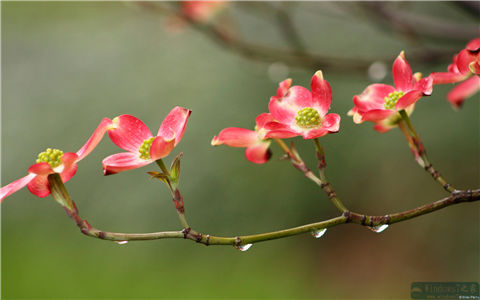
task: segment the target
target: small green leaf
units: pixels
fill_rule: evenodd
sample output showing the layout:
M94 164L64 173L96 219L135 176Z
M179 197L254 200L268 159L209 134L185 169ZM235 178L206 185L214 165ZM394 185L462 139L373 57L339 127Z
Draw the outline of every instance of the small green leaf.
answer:
M183 153L180 153L174 160L172 163L170 170L170 177L172 181L175 185L178 184L180 173L180 160L183 155Z

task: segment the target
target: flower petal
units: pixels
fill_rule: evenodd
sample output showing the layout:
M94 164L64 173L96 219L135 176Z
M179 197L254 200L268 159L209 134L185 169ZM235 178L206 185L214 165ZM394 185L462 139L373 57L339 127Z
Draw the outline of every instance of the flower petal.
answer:
M303 132L302 136L303 136L304 139L309 139L318 138L330 133L327 129L323 128L318 128L320 129L314 129Z
M430 76L421 79L415 83L414 88L414 89L422 91L423 94L426 95L431 95L433 90L433 78L430 74Z
M382 123L376 123L373 128L374 128L377 132L384 133L395 127L396 127L396 125L394 126L388 126Z
M282 98L272 97L269 103L269 110L273 118L278 121L282 123L289 124L295 122L295 116L299 110L305 107L313 107L314 105L312 99L311 94L309 90L303 87L299 86L294 86L290 88L290 93L286 96Z
M61 171L60 176L62 180L62 182L66 182L74 176L77 170L77 166L76 162L78 161L78 156L76 153L68 152L69 153L65 153L62 157L63 170Z
M381 84L372 84L367 87L360 95L354 95L353 100L354 104L358 111L359 112L364 112L375 109L384 109L385 97L387 97L389 93L395 92L395 88L389 85Z
M113 119L112 124L112 129L108 130L108 134L114 144L123 149L133 153L137 153L139 148L145 140L151 138L152 134L148 128L142 121L135 117L130 115L122 115Z
M55 172L50 165L46 162L38 162L40 163L36 163L29 167L28 172L29 173L33 173L39 175L46 175L50 174L55 173Z
M112 120L108 119L109 118L104 118L99 125L95 130L91 137L88 140L82 147L81 149L77 151L78 158L77 161L79 161L85 157L96 147L103 137L106 131L113 126Z
M258 130L265 127L265 124L269 122L273 122L274 120L270 113L263 113L256 117L256 124L258 128L257 130Z
M0 204L3 200L3 199L21 189L22 188L35 178L36 174L31 173L5 186L0 189Z
M460 83L453 88L447 95L447 99L451 104L454 108L458 108L462 105L464 100L474 94L480 90L480 77L474 76L465 81Z
M287 95L291 86L292 82L292 79L289 78L279 83L279 86L277 90L277 97L281 98Z
M365 121L370 121L375 122L383 120L387 118L393 114L396 113L395 111L382 109L374 109L376 110L372 110L365 112L362 116L362 122Z
M468 74L471 72L469 67L470 63L474 62L476 60L476 56L469 51L465 49L458 54L456 63L459 71L463 74Z
M413 90L409 92L408 92L399 99L394 108L398 111L406 108L412 104L416 102L423 96L423 92L419 90Z
M248 129L231 127L230 128L226 128L221 131L218 136L216 136L212 139L211 144L215 146L224 144L233 147L247 147L252 145L258 142L258 137L257 132Z
M31 193L39 197L47 197L50 193L50 189L48 179L48 175L36 175L27 185L27 187Z
M270 158L271 157L271 153L269 149L270 143L270 141L265 141L250 146L246 148L245 153L247 159L252 162L258 164L266 163Z
M393 77L394 83L396 90L407 92L412 88L413 79L412 72L411 68L405 58L403 50L395 61L393 65Z
M181 107L177 107L173 108L165 118L162 123L158 131L157 136L161 136L169 140L175 137L175 147L179 143L183 136L187 123L189 117L192 111ZM173 132L174 136L171 136Z
M155 161L156 160L167 156L172 151L176 144L176 139L174 138L170 139L166 139L162 136L157 136L152 143L150 150L150 154L151 160Z
M330 132L338 132L339 130L341 117L337 114L333 113L329 114L328 114L323 118L322 127L323 128L327 129Z
M109 175L132 169L139 168L152 163L152 160L145 160L140 158L139 155L129 152L122 152L124 153L119 153L111 155L106 158L102 161L104 175Z
M323 75L321 71L317 71L312 78L311 83L311 91L313 102L315 102L320 110L319 112L321 116L325 116L330 108L332 97L332 91L330 86L328 82L323 79Z
M472 40L466 45L466 49L473 52L476 52L480 50L480 38L476 38Z
M466 76L465 74L449 72L435 72L430 74L430 75L433 79L433 84L442 84L455 83L463 80L467 77Z

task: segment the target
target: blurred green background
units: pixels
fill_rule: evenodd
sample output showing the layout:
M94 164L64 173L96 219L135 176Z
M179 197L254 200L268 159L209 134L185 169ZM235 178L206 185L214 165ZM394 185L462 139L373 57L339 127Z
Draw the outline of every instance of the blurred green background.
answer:
M189 223L200 232L228 236L265 232L309 223L336 216L338 212L321 190L284 161L279 161L281 150L274 145L272 161L262 166L246 161L243 149L210 146L210 139L226 126L253 128L256 115L267 111L268 98L275 94L278 82L288 76L297 84L308 87L316 68L302 68L280 64L280 72L269 63L250 60L219 46L202 33L187 26L173 30L168 24L172 17L129 2L2 2L2 105L1 173L2 186L24 175L38 153L49 147L76 152L103 118L126 113L139 117L155 132L166 114L177 104L193 111L183 140L170 156L183 152L181 185ZM2 299L244 299L409 298L412 281L479 281L480 240L478 203L463 204L394 225L379 235L355 224L332 228L318 241L308 234L257 244L245 253L226 246L209 247L182 240L131 242L125 245L84 237L53 198L37 198L24 189L8 197L1 205L1 267ZM327 154L327 175L346 206L355 211L379 215L409 209L445 197L443 190L415 163L399 130L378 134L370 124L355 125L346 113L352 106L352 97L371 83L366 72L330 69L323 71L333 90L332 112L342 115L341 133L321 138ZM82 216L99 229L121 232L145 232L180 229L179 222L167 189L144 172L156 169L154 165L108 177L102 177L101 159L120 150L105 138L90 156L79 164L77 175L66 185ZM418 45L380 24L371 23L373 19L354 3L309 2L292 4L291 13L299 32L312 52L356 58L388 57L385 83L392 84L391 64L400 51L418 51ZM454 111L444 98L452 86L437 86L432 96L419 101L412 118L434 165L457 188L476 188L480 185L479 96L467 100L462 110ZM245 39L274 47L289 48L267 13L254 7L257 3L232 3L216 17L234 21ZM478 26L478 19L450 2L414 2L401 4L406 11L466 27ZM422 38L422 44L432 48L459 51L472 36L454 39ZM451 59L447 58L435 64L410 63L415 72L445 71ZM295 143L310 166L315 167L313 143L296 138Z

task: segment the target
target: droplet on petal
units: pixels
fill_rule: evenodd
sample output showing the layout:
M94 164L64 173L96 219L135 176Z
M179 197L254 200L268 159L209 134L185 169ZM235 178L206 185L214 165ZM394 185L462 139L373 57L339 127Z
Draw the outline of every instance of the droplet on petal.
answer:
M327 230L326 228L322 228L324 229L315 230L310 233L316 238L319 238L323 236L326 232Z
M114 242L120 245L123 245L128 243L128 241L126 240L122 241L116 241Z
M244 252L250 249L252 245L253 244L247 244L243 245L234 245L235 248L243 252Z
M371 230L377 233L380 233L389 227L390 226L386 224L382 224L384 225L381 225L373 227L367 227Z
M61 159L63 156L63 151L56 149L47 148L45 151L38 154L38 157L36 161L37 163L42 162L46 162L53 168L57 167L58 166L62 163Z

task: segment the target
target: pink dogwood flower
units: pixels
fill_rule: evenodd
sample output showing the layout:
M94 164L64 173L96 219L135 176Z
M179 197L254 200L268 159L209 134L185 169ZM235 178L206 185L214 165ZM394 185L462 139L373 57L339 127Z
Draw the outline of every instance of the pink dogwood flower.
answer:
M72 178L75 174L77 169L77 163L88 155L98 144L107 130L111 125L111 119L104 118L87 142L76 153L70 152L64 153L61 150L48 148L47 150L39 154L35 164L29 167L27 171L29 174L5 186L0 189L0 202L8 196L22 188L26 185L31 193L39 197L46 197L51 193L48 179L48 175L55 173L59 173L62 182L66 182Z
M420 72L413 75L410 67L404 56L403 50L395 61L392 69L394 86L383 84L374 84L370 85L359 95L353 96L354 107L349 111L348 115L353 116L353 121L358 124L367 121L375 123L374 129L380 132L385 132L395 127L400 119L398 111L405 110L407 114L411 114L417 101L422 97L427 95L431 95L433 79L430 76L422 79Z
M255 130L251 130L242 128L231 127L223 129L219 134L212 139L211 143L214 147L223 144L233 147L246 147L245 154L246 158L250 161L257 164L266 163L271 156L271 152L269 150L270 140L266 138L267 130L263 127L268 123L274 121L271 115L267 113L264 113L256 117L256 125Z
M297 136L301 136L305 139L311 139L320 137L330 133L334 133L339 131L340 121L340 115L332 113L327 114L331 104L332 94L331 88L328 82L324 79L321 71L317 71L312 78L311 83L311 91L301 86L291 86L292 80L288 79L281 82L279 85L276 96L272 96L269 103L269 111L275 122L269 122L264 127L269 131L266 136L270 138L288 138Z
M169 113L163 121L158 131L156 136L153 136L149 129L142 121L131 115L122 115L117 117L112 120L112 128L107 132L114 144L128 152L114 154L104 159L102 163L104 174L109 175L132 169L138 168L149 164L168 155L181 140L183 136L191 111L181 107L175 107Z
M454 56L452 62L448 67L448 72L437 72L430 74L433 78L433 84L444 84L461 82L447 94L447 99L454 108L460 108L465 99L471 96L480 90L480 80L479 76L480 72L480 37L472 40L468 43L464 49Z

